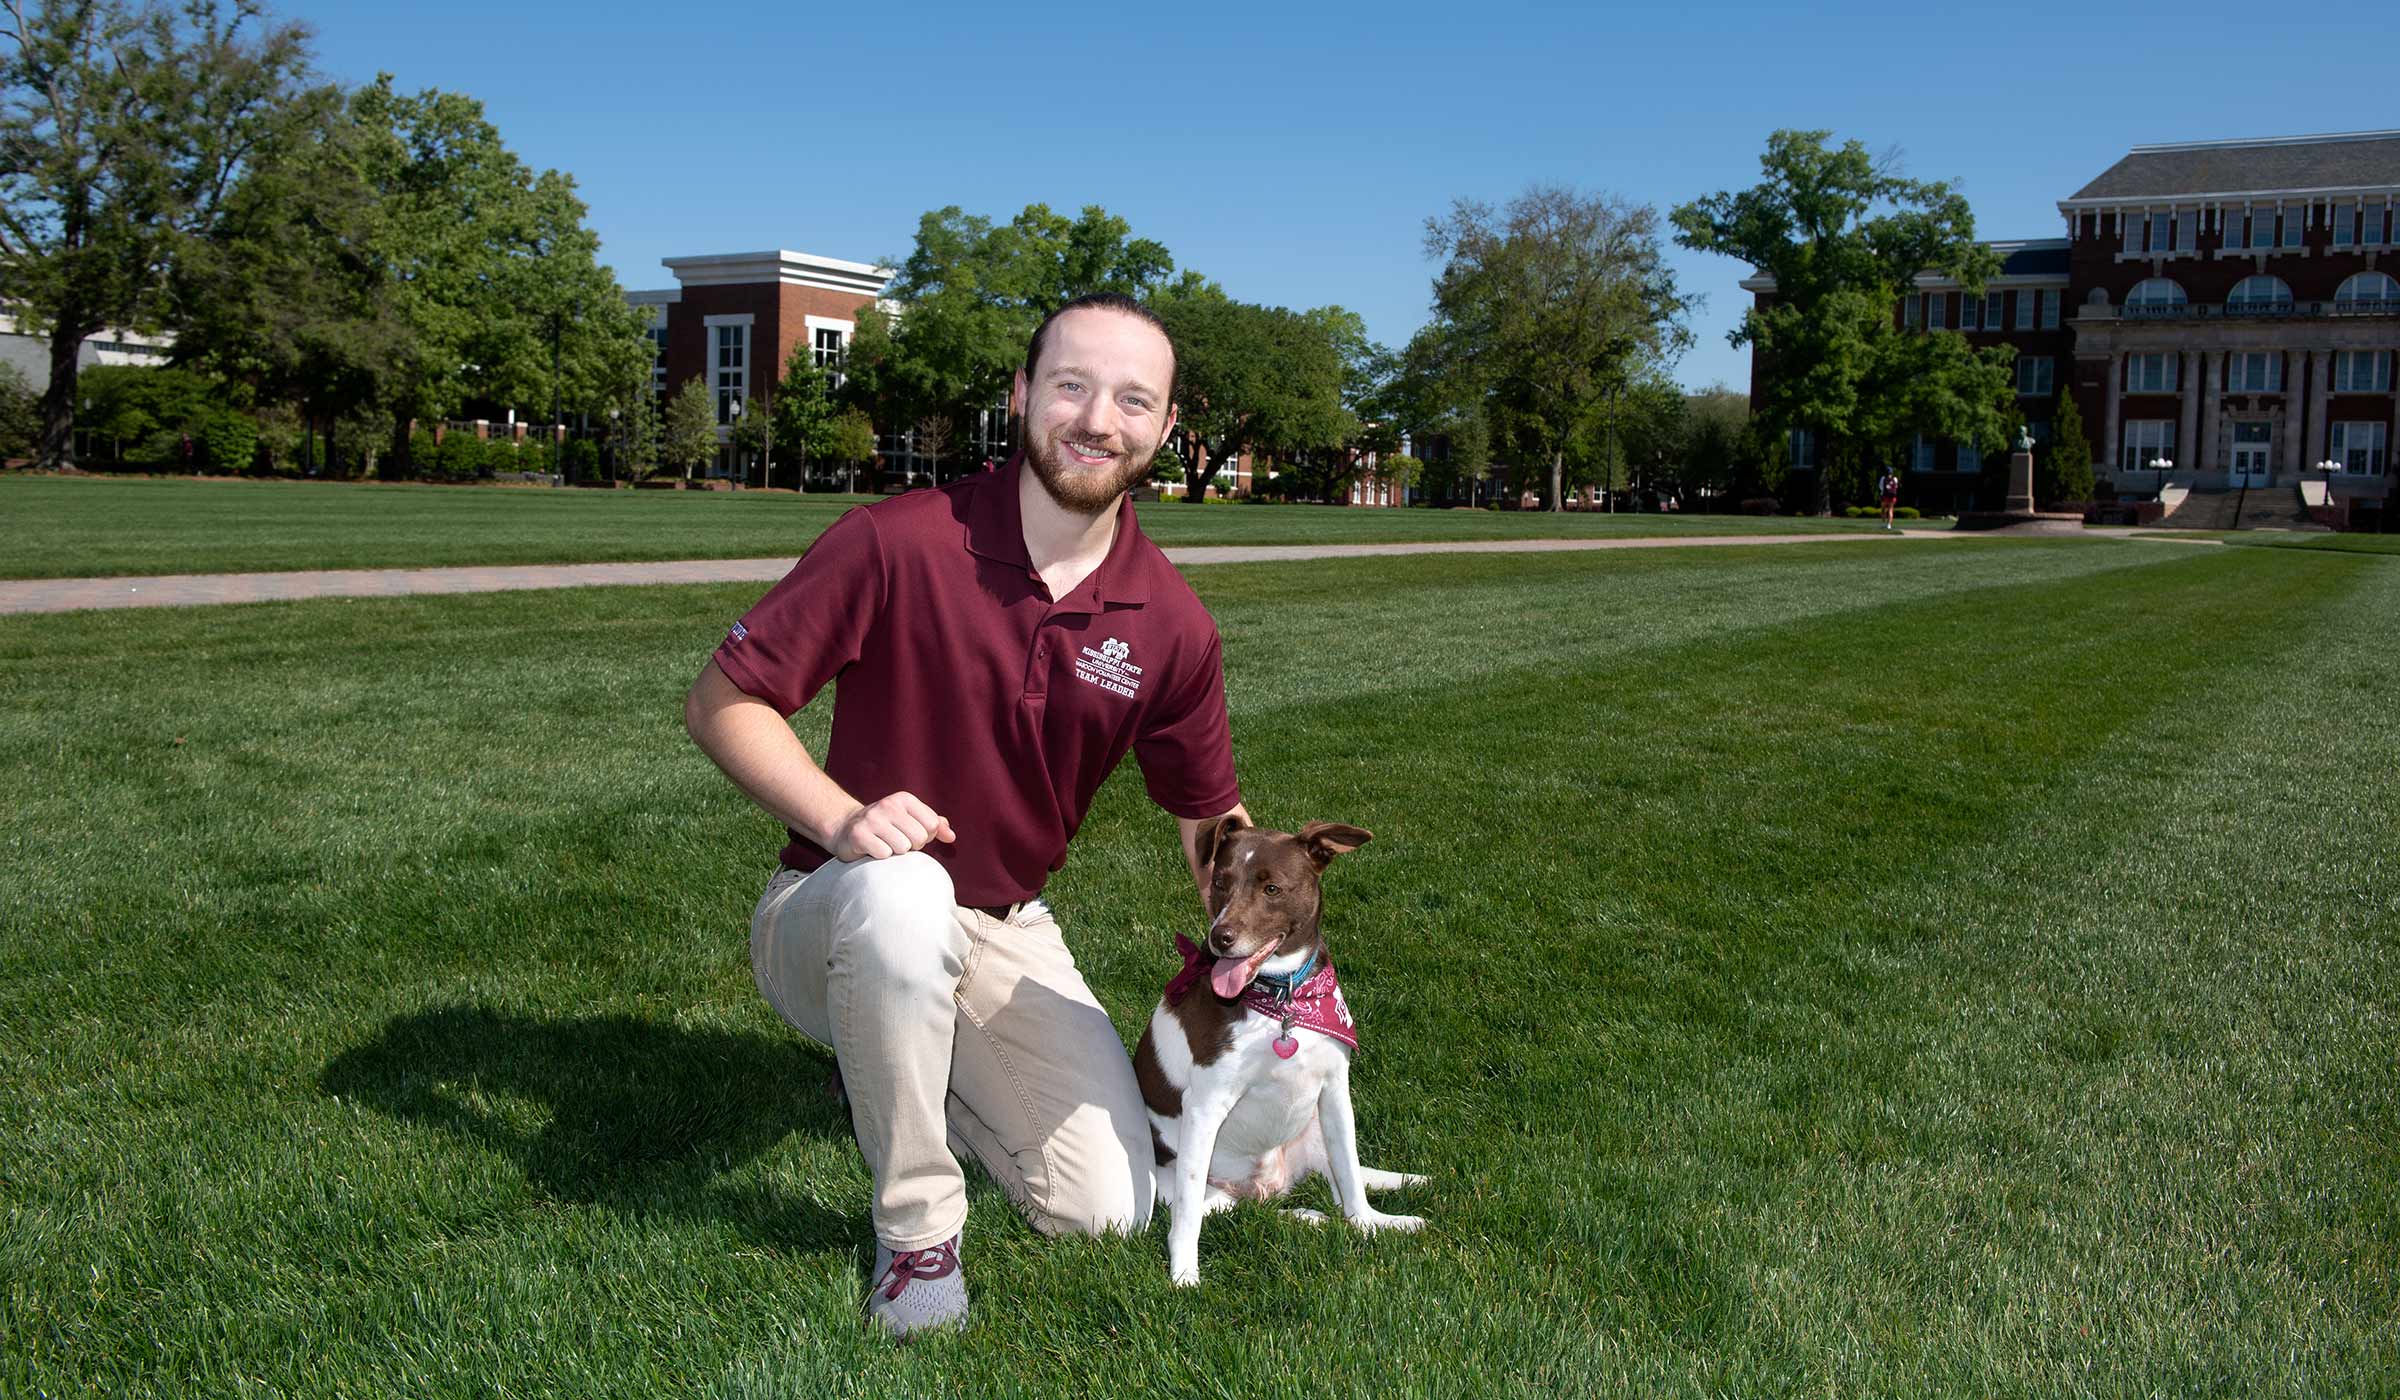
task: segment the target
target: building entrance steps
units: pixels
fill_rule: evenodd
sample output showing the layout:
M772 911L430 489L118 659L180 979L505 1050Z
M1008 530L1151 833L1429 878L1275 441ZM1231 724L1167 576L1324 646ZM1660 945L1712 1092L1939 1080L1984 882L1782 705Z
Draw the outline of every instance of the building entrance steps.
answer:
M2239 524L2240 529L2275 529L2309 531L2329 531L2329 527L2315 521L2305 509L2297 487L2287 486L2279 488L2252 489L2241 509Z
M2159 528L2225 531L2236 528L2236 513L2241 503L2241 493L2237 491L2195 489L2190 491L2158 521ZM2266 494L2253 491L2252 496Z

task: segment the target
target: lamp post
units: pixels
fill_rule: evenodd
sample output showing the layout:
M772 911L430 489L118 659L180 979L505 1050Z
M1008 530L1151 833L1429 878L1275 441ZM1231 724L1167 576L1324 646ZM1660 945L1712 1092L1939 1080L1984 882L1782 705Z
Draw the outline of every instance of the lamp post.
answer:
M2346 468L2343 462L2329 458L2316 463L2314 467L2324 475L2326 522L2329 526L2333 524L2334 506L2333 480L2335 475L2344 472Z
M741 457L741 449L739 439L741 421L745 411L746 401L737 394L730 399L728 412L729 418L729 458L733 461L739 461Z
M2158 476L2155 488L2162 496L2167 473L2173 469L2174 462L2162 455L2151 460L2148 465Z
M553 486L564 486L563 433L561 402L561 352L563 329L563 313L553 312L552 317L553 347L552 381L553 393L553 409L550 430L551 458L554 470Z

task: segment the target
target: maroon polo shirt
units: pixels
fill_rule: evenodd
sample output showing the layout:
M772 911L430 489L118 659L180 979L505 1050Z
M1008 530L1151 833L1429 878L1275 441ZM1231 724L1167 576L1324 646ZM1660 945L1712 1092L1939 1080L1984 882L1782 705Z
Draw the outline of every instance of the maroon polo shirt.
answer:
M1065 598L1053 601L1026 553L1018 501L1020 462L935 490L910 493L844 514L733 628L714 659L736 686L789 716L838 678L825 772L862 803L907 790L949 819L957 839L927 849L951 871L960 904L995 905L1033 898L1058 867L1098 788L1130 748L1137 755L1151 799L1179 818L1215 817L1238 804L1216 625L1183 579L1139 529L1130 500L1120 505L1116 538L1104 561ZM793 868L815 869L829 854L796 832L780 858Z

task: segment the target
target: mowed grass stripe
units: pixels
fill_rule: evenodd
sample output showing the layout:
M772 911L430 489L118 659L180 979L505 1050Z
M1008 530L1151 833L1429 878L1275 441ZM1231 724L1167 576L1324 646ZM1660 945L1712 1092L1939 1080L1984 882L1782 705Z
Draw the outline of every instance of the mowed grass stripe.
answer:
M763 492L621 492L518 487L167 479L67 479L0 474L0 578L31 578L663 560L795 557L841 513L874 497ZM1880 529L1879 522L1782 518L1376 509L1161 501L1140 507L1144 530L1165 545L1267 545L1749 534Z
M738 937L768 834L681 751L667 707L715 630L647 611L476 613L467 601L265 610L284 624L247 647L232 629L143 678L192 710L207 779L125 762L120 781L148 810L51 799L7 862L65 923L9 970L12 1079L35 1087L11 1116L12 1168L11 1324L23 1380L72 1373L123 1391L254 1373L297 1391L947 1390L1298 1393L1324 1385L1422 1393L1863 1389L2002 1390L2057 1373L2029 1339L2069 1301L2128 1335L2170 1336L2206 1315L2144 1301L2144 1282L2206 1257L2175 1249L2153 1266L2095 1239L2124 1296L2049 1276L2057 1221L1933 1212L1982 1178L1973 1113L1924 1084L1956 1011L2012 977L1982 946L1942 938L1959 872L2030 859L2020 836L2079 808L2128 740L2195 695L2253 695L2267 673L2311 681L2310 624L2357 606L2361 561L2182 559L2078 578L2083 555L2029 551L2062 574L1940 596L1870 578L1845 613L1778 619L1796 578L1718 636L1477 670L1390 628L1393 683L1344 704L1357 678L1313 600L1360 585L1355 565L1293 566L1255 597L1203 576L1231 639L1271 630L1289 642L1247 663L1278 676L1238 708L1246 782L1265 815L1362 820L1380 839L1335 868L1336 943L1369 1031L1360 1077L1369 1159L1444 1174L1412 1202L1438 1221L1427 1240L1364 1244L1248 1210L1210 1226L1201 1299L1168 1293L1154 1248L1033 1242L984 1189L969 1246L982 1296L1022 1302L960 1344L886 1354L846 1328L863 1185L832 1111L803 1092L824 1064L775 1027L748 987ZM1130 1034L1189 918L1161 818L1120 778L1057 885L1098 986ZM10 751L106 765L63 713L79 678L131 672L155 628L121 634L117 671L85 656L8 661ZM2024 1304L1977 1332L1941 1324L1981 1304L1952 1258L1963 1227ZM139 852L170 884L46 877L47 853L80 844ZM2263 1394L2302 1374L2256 1349L2206 1346L2191 1349ZM2095 1135L2032 1063L2006 1109ZM1545 566L1517 604L1574 613L1579 595ZM2008 949L2027 893L2002 886L1985 937ZM2391 1295L2371 1273L2334 1295L2356 1317ZM1592 563L1592 593L1668 585ZM2330 741L2333 765L2386 756L2354 731ZM1978 1026L1969 1068L2025 1048ZM359 697L392 620L392 684ZM2360 998L2389 1006L2389 967L2366 965ZM509 823L507 792L567 794ZM92 698L158 705L130 676ZM280 833L311 843L289 869L269 862ZM543 645L576 659L562 672L513 654ZM2163 778L2136 770L2123 800L2148 802ZM2327 1390L2362 1372L2313 1356ZM2349 1329L2347 1358L2378 1356L2372 1332ZM2267 1319L2291 1291L2253 1277ZM2308 1222L2286 1222L2285 1251L2306 1255ZM1506 562L1462 586L1501 590Z

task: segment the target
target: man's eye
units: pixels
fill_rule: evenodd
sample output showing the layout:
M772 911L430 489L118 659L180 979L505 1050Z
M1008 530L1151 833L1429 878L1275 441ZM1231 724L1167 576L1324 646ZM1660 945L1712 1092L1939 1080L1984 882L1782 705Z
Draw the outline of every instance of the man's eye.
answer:
M1126 407L1143 412L1149 411L1150 405L1148 401L1137 397L1129 397L1122 401Z

